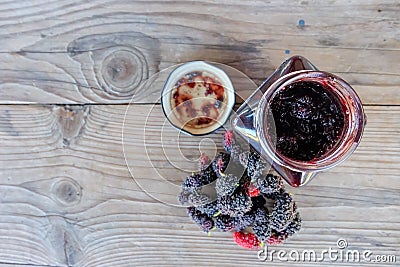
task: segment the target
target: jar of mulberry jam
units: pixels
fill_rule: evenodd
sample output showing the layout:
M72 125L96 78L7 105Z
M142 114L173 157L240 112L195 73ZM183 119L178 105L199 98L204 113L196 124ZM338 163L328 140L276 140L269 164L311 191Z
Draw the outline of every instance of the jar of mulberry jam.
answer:
M347 159L355 150L361 139L366 119L360 99L352 87L341 78L328 72L320 71L306 59L296 55L283 63L246 101L239 109L231 121L233 129L267 160L272 166L291 186L298 187L306 184L318 173L333 167Z

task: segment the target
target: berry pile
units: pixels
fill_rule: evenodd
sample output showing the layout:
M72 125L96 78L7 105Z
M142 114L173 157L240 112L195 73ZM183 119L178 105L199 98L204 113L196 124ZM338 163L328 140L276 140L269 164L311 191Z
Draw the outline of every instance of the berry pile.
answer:
M200 160L200 172L188 176L182 184L182 190L178 197L180 204L190 206L186 209L190 218L205 232L216 230L224 232L233 232L233 239L239 246L250 249L258 248L264 244L274 245L280 244L288 237L301 229L301 219L292 196L285 191L282 178L266 172L266 163L255 151L242 151L236 142L232 132L228 131L225 135L224 142L225 152L218 153L214 160L210 160L206 155L202 154ZM275 204L268 209L266 199L272 200Z

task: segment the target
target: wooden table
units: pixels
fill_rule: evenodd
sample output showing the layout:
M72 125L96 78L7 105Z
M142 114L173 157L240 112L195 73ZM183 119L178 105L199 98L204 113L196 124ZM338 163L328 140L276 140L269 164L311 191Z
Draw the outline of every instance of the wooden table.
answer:
M336 247L337 239L344 238L348 243L348 249L373 251L373 255L400 255L400 15L400 5L398 0L334 1L215 1L112 1L108 0L76 1L57 0L13 1L2 0L0 4L1 27L0 86L0 266L268 266L290 265L279 260L269 263L258 261L256 251L248 251L235 246L229 233L213 233L210 237L200 232L187 216L184 209L161 203L154 196L173 203L176 197L159 179L165 177L178 185L184 178L181 168L190 169L198 155L199 141L205 151L213 150L210 139L220 148L221 131L208 136L208 141L179 135L168 123L163 128L164 118L158 102L160 84L145 90L140 85L153 75L178 63L200 59L222 63L243 72L238 81L261 83L285 58L296 54L303 55L321 69L341 76L356 89L363 101L368 121L362 142L351 158L339 166L319 176L304 188L292 189L303 219L303 229L279 248L285 251L311 249L318 251ZM122 134L124 115L128 108L128 122L124 128L124 146L129 146L127 163L123 154ZM327 259L323 263L303 262L303 266L334 265L347 265L351 263L331 262ZM237 88L245 98L255 88L242 86ZM381 266L397 264L374 264Z

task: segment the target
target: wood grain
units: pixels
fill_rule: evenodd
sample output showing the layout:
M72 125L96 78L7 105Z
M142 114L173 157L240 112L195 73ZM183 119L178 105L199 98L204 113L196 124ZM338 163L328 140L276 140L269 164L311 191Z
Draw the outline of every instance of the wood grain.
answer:
M340 75L355 88L365 105L368 121L363 140L349 160L319 176L304 188L292 189L304 221L302 230L281 247L284 251L314 249L319 252L330 247L335 249L338 238L346 238L350 249L371 250L374 255L395 255L400 262L400 156L400 74L398 70L400 47L400 4L397 0L271 1L212 0L190 1L176 0L148 1L141 0L127 1L97 0L85 1L55 0L13 1L0 1L0 36L2 43L0 50L0 266L245 266L288 265L317 266L326 265L355 266L345 262L318 262L290 263L280 261L262 262L257 259L257 253L238 248L228 233L213 232L210 237L200 232L187 216L184 208L177 205L176 194L185 175L196 170L200 151L212 156L221 146L222 129L206 137L190 137L181 135L166 122L158 103L163 83L176 64L194 60L207 60L222 68L230 75L238 95L237 103L247 98L253 91L284 59L296 54L303 55L320 69ZM382 263L378 266L397 266Z
M321 69L338 74L355 87L365 104L398 104L400 100L398 85L400 81L398 62L400 47L399 21L400 7L397 0L378 1L373 0L349 2L345 0L325 1L240 1L118 1L104 0L82 1L37 1L0 2L0 35L2 42L0 65L0 103L128 103L131 99L138 103L157 103L161 84L141 91L139 86L153 75L177 63L199 59L219 62L236 68L258 84L290 55L299 54L308 58ZM254 89L239 85L236 90L245 98ZM304 19L304 27L298 23Z
M236 266L264 266L268 263L258 261L256 252L247 251L236 247L228 233L214 233L209 237L201 233L187 217L184 209L156 201L154 197L169 203L175 203L175 192L166 190L164 181L152 171L151 164L172 184L182 182L185 173L177 168L196 168L194 161L198 148L212 154L214 150L213 141L220 150L221 131L209 136L209 140L178 138L178 132L167 124L163 128L163 118L159 105L133 105L129 107L124 125L125 105L99 105L84 107L34 106L2 105L0 109L0 177L0 263L46 266L204 266L228 265L234 262ZM294 193L304 221L302 230L281 248L285 250L322 249L334 248L338 238L346 238L350 248L362 250L369 249L375 254L400 254L400 233L397 227L400 221L399 194L400 138L398 137L400 124L400 107L366 107L368 123L364 138L355 154L343 164L319 176L306 187L299 189L289 189ZM121 140L124 126L124 146L130 147L127 161L136 181L131 176L126 165ZM168 153L170 149L178 149L183 153ZM287 265L283 262L274 261L274 266ZM66 132L65 124L72 131ZM304 266L316 266L306 262ZM135 113L135 119L128 118ZM335 265L329 262L323 262L328 265Z

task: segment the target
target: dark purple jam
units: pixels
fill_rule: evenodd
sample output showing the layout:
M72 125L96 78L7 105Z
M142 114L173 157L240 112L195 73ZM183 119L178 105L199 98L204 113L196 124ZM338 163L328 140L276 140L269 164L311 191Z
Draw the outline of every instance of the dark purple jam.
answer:
M273 98L270 106L275 122L278 152L287 157L296 160L308 162L320 158L333 147L341 136L344 123L344 115L339 101L320 83L311 81L301 81L288 85Z

